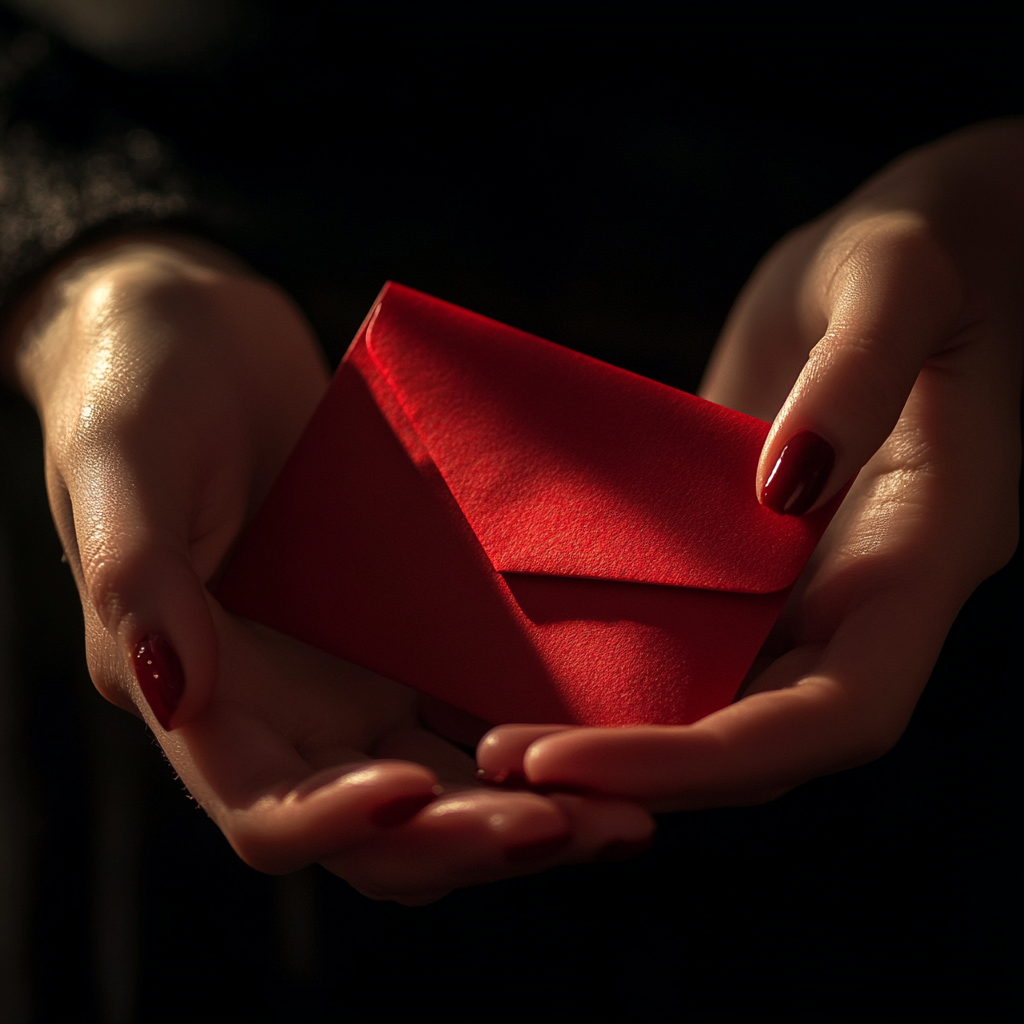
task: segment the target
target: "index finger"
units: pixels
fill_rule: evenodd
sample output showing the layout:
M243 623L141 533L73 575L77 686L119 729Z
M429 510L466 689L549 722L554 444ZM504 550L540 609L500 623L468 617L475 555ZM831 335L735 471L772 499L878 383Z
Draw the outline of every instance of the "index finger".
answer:
M923 218L909 211L897 210L857 219L844 231L841 222L812 273L813 298L829 321L826 332L814 347L773 424L759 462L756 486L763 503L779 513L801 515L833 497L867 462L894 429L926 358L941 348L956 332L962 305L961 284L953 264Z

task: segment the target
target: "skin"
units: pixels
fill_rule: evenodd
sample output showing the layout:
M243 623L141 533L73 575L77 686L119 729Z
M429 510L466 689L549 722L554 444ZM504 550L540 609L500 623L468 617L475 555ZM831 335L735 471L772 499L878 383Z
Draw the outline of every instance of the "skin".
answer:
M1007 562L1017 544L1024 249L1024 125L1003 121L969 129L903 157L831 212L783 240L763 261L738 299L709 366L701 393L712 400L773 422L754 483L760 490L788 439L800 429L811 429L833 444L838 460L816 508L857 474L855 483L805 571L739 702L690 726L567 730L535 738L526 727L500 727L483 739L477 756L489 771L519 771L534 785L562 785L621 796L663 811L768 801L811 778L870 761L890 749L905 729L954 617L977 585Z
M645 841L654 828L649 813L632 803L611 799L501 791L479 785L473 758L420 725L414 691L224 612L208 591L242 526L258 506L328 384L328 371L308 326L285 294L220 251L185 237L141 236L117 239L78 255L53 271L19 312L9 331L20 340L14 363L17 379L39 411L44 429L47 484L53 515L82 599L89 671L103 697L146 719L180 777L246 863L279 874L317 860L374 898L426 903L452 888L592 858L611 844ZM164 635L181 659L188 685L168 731L158 724L130 669L131 654L143 635ZM424 808L406 821L374 821L394 803Z
M691 726L600 729L508 725L490 731L478 744L477 762L492 777L518 772L536 789L480 786L472 758L420 724L415 694L397 684L225 613L209 593L239 531L258 505L326 387L327 372L309 328L285 295L219 250L187 238L155 235L120 238L77 254L55 269L16 310L7 330L8 370L37 407L44 427L47 483L54 517L82 598L90 672L103 696L146 719L180 776L244 860L262 871L285 872L317 860L371 897L423 904L456 887L591 859L620 844L641 844L654 830L650 811L764 802L817 775L864 763L890 748L905 727L955 615L978 583L1006 562L1016 545L1019 427L1024 128L1017 122L980 126L907 155L836 209L785 239L766 257L737 302L706 375L705 397L775 422L752 487L760 487L792 433L812 429L833 444L838 458L819 505L860 472L737 703ZM155 720L129 669L131 651L149 631L163 634L181 657L188 682L168 732ZM376 814L396 800L425 805L406 820L381 824Z

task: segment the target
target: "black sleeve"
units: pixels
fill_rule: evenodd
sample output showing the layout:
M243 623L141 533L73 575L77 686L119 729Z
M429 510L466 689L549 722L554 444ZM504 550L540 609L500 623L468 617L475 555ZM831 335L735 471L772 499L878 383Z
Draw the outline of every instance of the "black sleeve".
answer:
M106 95L117 82L104 81L105 70L90 67L88 60L41 31L23 27L5 18L0 24L0 315L50 264L82 245L129 228L158 225L192 228L217 217L195 200L194 190L166 141L148 127L121 116Z

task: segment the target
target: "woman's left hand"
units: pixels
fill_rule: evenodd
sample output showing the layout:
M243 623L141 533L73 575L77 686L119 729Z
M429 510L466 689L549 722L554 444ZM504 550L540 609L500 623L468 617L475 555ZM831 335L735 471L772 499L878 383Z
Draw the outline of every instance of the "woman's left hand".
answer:
M414 691L224 612L209 589L243 525L255 511L327 387L327 372L309 327L284 293L219 250L192 238L124 237L79 253L40 284L10 328L19 382L41 413L50 507L82 600L89 670L102 696L146 720L182 780L247 864L277 874L317 860L367 894L411 903L424 902L451 888L540 870L648 839L653 826L648 813L626 801L496 790L479 785L472 758L421 725Z

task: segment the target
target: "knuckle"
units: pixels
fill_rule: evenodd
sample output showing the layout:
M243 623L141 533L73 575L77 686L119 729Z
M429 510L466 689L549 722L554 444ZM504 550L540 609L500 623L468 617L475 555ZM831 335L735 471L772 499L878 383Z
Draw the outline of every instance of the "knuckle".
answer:
M880 252L903 257L913 258L937 254L942 249L938 237L925 217L915 211L897 210L876 215L865 222L865 239L874 242Z
M851 330L844 324L830 329L812 351L811 357L816 377L840 368L844 376L850 383L859 382L855 396L855 405L861 409L874 408L880 411L902 406L917 377L920 368L917 361L896 347L888 335L872 331Z
M828 249L837 279L841 280L844 272L862 273L882 263L893 263L913 269L923 267L929 271L947 272L952 270L952 262L943 241L928 220L920 212L904 209L879 212L840 225Z
M86 660L90 677L95 687L102 695L107 696L119 688L119 683L116 672L111 671L111 667L109 659L104 652L96 650L93 644L87 644Z
M138 304L147 302L164 285L175 278L174 264L154 259L152 254L139 251L133 255L126 254L116 262L104 265L84 280L77 292L75 308L79 317L96 326L111 325Z
M97 692L108 701L116 706L133 714L139 714L132 698L130 684L126 668L114 649L110 637L101 628L87 628L86 662L90 677Z
M87 596L103 625L108 629L113 628L128 611L127 588L127 574L120 559L108 549L106 543L83 559L82 568Z
M894 309L906 306L909 298L914 306L936 320L952 318L961 303L962 280L953 257L944 241L931 223L917 211L898 209L856 217L852 222L840 223L822 253L817 275L823 304L838 313L843 320L852 314L851 301L858 315L865 315L864 296L870 294L869 312L891 314Z

